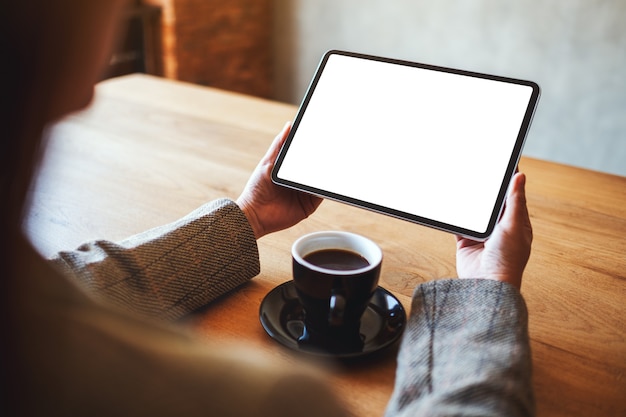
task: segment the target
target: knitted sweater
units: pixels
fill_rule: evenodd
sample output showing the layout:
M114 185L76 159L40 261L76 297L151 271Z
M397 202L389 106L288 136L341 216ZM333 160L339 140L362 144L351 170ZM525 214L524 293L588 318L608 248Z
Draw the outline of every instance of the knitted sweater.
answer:
M258 275L259 263L256 241L244 215L233 201L223 199L211 202L175 223L148 231L118 243L99 241L88 243L73 251L59 253L51 262L79 289L73 296L87 298L72 307L72 303L54 306L63 311L50 325L58 332L48 337L65 348L63 368L52 367L52 373L38 372L33 398L40 398L49 416L56 407L63 416L88 411L90 415L166 415L173 412L179 415L288 416L341 416L348 412L320 378L305 372L275 368L260 361L251 360L249 353L215 351L176 331L129 318L143 316L165 320L178 319ZM435 280L418 286L414 294L408 322L399 353L395 387L385 416L533 416L534 412L526 307L518 289L492 280ZM110 311L107 306L134 312L130 316ZM41 389L55 393L47 404ZM49 366L46 354L39 353L42 367ZM49 313L55 309L44 302L38 305ZM42 352L55 352L51 347Z

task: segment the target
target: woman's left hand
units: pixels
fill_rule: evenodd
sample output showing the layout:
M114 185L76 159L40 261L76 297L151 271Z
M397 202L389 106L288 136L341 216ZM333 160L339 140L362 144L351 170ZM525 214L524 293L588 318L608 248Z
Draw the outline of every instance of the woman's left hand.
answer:
M290 131L291 126L288 122L283 129L276 137L250 177L242 193L237 200L237 203L248 219L257 239L267 234L291 227L312 214L322 202L321 198L274 184L271 179L271 172L279 152Z

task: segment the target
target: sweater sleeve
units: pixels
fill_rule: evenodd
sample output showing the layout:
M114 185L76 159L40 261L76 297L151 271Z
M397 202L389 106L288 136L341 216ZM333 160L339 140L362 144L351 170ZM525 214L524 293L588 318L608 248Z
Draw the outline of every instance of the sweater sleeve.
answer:
M534 416L534 401L531 376L531 356L529 343L526 306L518 290L508 284L486 280L435 280L421 285L414 292L410 319L399 351L395 388L385 416L516 416Z
M97 241L87 243L72 251L59 252L50 262L72 278L94 298L113 304L143 316L166 320L175 320L206 304L247 281L258 274L260 270L257 245L254 234L244 214L233 201L221 199L206 204L183 218L171 224L159 227L131 237L121 242Z

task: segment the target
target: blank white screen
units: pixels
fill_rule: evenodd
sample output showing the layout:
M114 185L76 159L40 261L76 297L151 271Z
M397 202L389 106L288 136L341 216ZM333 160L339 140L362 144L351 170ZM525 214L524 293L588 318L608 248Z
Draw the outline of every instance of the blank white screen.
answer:
M328 60L277 174L279 178L318 189L482 233L486 230L533 90L528 86L339 55L331 55Z

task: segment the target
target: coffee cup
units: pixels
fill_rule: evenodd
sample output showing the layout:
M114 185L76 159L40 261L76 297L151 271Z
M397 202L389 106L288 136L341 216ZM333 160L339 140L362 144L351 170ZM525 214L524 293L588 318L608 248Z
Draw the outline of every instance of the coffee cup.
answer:
M297 295L304 311L304 331L297 343L310 348L334 352L359 351L363 348L363 339L359 331L361 318L378 285L382 261L382 251L378 245L364 236L344 231L324 231L304 235L292 244L293 279Z

